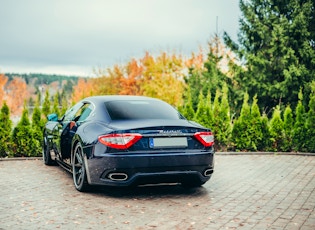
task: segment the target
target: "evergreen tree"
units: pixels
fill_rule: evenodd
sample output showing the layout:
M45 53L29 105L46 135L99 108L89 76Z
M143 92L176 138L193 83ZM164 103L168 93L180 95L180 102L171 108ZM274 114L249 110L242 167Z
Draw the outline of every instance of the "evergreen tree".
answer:
M32 142L33 142L31 125L28 116L28 111L26 107L24 107L21 118L17 125L13 130L12 139L13 148L14 152L14 156L32 156Z
M59 102L60 98L60 94L57 92L54 96L53 106L53 110L52 112L57 114L59 118L60 114L60 110L59 108L60 104Z
M256 95L255 95L253 99L253 102L251 106L251 116L250 118L251 122L248 130L250 134L249 134L251 141L253 150L263 150L265 147L265 141L264 141L266 137L263 135L264 125L263 123L261 114L257 102L258 104L258 101Z
M233 128L232 131L232 143L236 151L256 150L255 146L253 146L251 137L250 132L251 120L251 116L250 107L248 103L249 97L248 93L245 93L244 96L243 104L241 110L240 116L234 122Z
M33 156L40 156L41 154L42 149L43 133L44 122L41 118L41 111L39 107L38 102L35 106L32 116L32 126L31 128L33 141L32 142L32 148L31 153L32 151Z
M195 121L204 126L207 126L208 124L208 109L207 111L205 100L202 92L200 92L199 97L199 102L197 108L197 110L194 117L194 121Z
M179 109L182 114L185 118L189 120L193 120L193 119L195 115L195 113L193 107L190 91L190 87L188 85L187 92L187 102Z
M48 114L52 113L51 112L51 105L49 92L50 91L46 90L44 101L42 107L42 112L45 117L46 118Z
M306 121L306 115L305 108L302 101L303 101L303 96L302 89L300 89L300 91L298 95L299 100L295 112L295 121L293 129L293 149L296 151L305 151L305 145L307 137Z
M67 96L66 95L64 91L63 91L61 95L61 108L60 115L64 115L64 114L68 108L69 107L68 102Z
M187 77L185 77L185 80L188 87L189 91L185 91L188 92L183 95L187 97L185 98L186 104L188 100L191 100L192 107L194 111L197 111L198 103L199 103L198 99L202 88L204 84L205 84L203 79L202 78L201 70L197 70L193 68L189 68L189 72Z
M294 123L293 114L291 107L288 105L285 110L284 113L284 120L283 118L284 124L284 140L282 148L283 151L291 151L293 146L292 142L292 138L293 132L292 133Z
M218 150L220 147L220 141L218 138L220 135L220 128L221 130L220 123L220 95L221 93L219 89L217 89L215 94L215 98L214 98L212 111L213 119L213 123L211 128L215 138L215 146Z
M7 157L5 156L10 155L11 134L12 128L12 122L10 119L10 111L8 106L5 101L1 107L0 114L0 158L3 157Z
M312 84L312 91L310 96L309 105L309 109L306 123L307 133L306 145L307 151L311 152L315 152L315 80Z
M206 124L207 122L206 127L208 127L212 129L212 128L214 125L214 117L212 105L211 93L212 92L208 91L208 94L207 94L205 103L207 116L208 117L206 122Z
M270 121L270 127L269 127L272 144L272 150L275 151L282 151L283 149L282 150L284 139L284 124L282 119L281 116L280 106L278 106L274 109L272 117Z
M205 69L202 73L202 77L203 81L201 90L205 96L208 91L210 91L211 95L215 94L217 89L218 89L222 90L224 85L227 86L227 84L231 85L231 82L229 78L220 70L219 65L220 60L223 58L221 54L218 46L220 41L218 36L216 34L212 42L209 42L209 50L208 57L204 64Z
M190 68L188 76L185 79L186 84L190 87L191 91L191 95L193 107L194 111L197 111L198 104L199 102L198 97L199 99L200 92L202 92L204 97L209 91L213 95L215 95L217 90L222 90L223 85L227 84L230 89L231 85L231 79L225 74L224 74L220 68L219 63L222 58L222 50L219 50L219 37L216 35L212 42L209 42L209 51L207 60L205 61L202 69Z
M270 150L272 146L272 145L269 128L269 121L267 115L264 113L261 118L261 130L263 138L262 143L261 141L261 146L258 146L258 150Z
M229 36L225 33L224 38L227 45L238 54L240 60L245 60L245 68L238 68L235 78L240 88L247 89L250 96L257 94L260 108L270 109L281 103L295 106L297 102L298 88L303 87L307 92L309 89L309 83L315 79L315 21L314 17L315 13L315 6L314 0L304 0L300 1L296 0L276 1L261 0L240 0L240 8L243 14L240 20L239 44L231 40Z
M222 92L221 101L219 109L219 115L217 118L219 122L219 125L216 134L216 141L219 146L220 149L225 150L227 149L230 143L230 139L232 130L231 128L230 111L229 103L228 98L228 88L227 84L223 84L222 88Z

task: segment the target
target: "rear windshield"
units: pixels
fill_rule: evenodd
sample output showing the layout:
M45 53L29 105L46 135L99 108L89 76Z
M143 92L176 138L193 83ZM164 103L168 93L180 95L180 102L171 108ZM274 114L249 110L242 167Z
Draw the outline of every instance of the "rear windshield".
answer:
M135 101L114 101L106 102L105 105L110 116L112 120L124 120L145 119L184 119L173 107L166 103L161 101L134 100Z

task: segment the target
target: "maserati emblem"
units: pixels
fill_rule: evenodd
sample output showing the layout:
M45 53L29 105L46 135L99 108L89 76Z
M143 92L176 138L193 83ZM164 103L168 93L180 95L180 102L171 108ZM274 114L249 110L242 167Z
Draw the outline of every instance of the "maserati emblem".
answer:
M162 134L180 134L183 132L180 130L159 130L159 133Z

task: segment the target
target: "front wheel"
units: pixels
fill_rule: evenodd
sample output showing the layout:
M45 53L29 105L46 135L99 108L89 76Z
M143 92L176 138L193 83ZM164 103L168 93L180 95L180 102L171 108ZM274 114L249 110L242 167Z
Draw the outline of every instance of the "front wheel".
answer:
M87 182L86 170L85 166L84 159L83 149L80 143L77 143L75 147L74 152L72 158L72 167L73 179L75 187L78 191L82 192L87 191L87 190L89 186Z

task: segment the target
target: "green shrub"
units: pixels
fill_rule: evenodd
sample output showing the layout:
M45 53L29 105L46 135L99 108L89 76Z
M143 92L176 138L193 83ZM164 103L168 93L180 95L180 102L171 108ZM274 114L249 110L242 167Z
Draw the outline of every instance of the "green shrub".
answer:
M235 150L238 151L249 151L256 150L256 146L252 143L251 133L250 128L251 130L251 116L250 107L248 103L249 96L247 92L246 94L245 92L243 102L240 115L234 122L233 128L232 131L232 146L233 144Z
M302 90L300 90L299 95L299 99L298 104L295 111L295 120L294 124L292 137L293 139L293 150L298 151L306 151L306 144L305 144L307 137L306 118L306 114L305 109L302 102L303 101L303 97Z
M13 156L18 157L22 156L24 157L28 157L33 156L32 151L33 140L32 136L32 131L30 123L28 116L28 109L24 108L21 119L17 125L13 130L12 139L12 143L14 152Z
M306 144L306 147L307 151L311 152L315 152L315 82L312 82L312 91L310 96L309 105L309 110L307 116L306 124L307 134L307 139L305 140Z
M10 111L8 106L5 101L0 112L0 157L5 157L8 155L10 155L10 153L11 147L10 149L11 140L12 122L10 119Z
M285 137L284 134L284 124L282 119L281 116L280 106L278 106L274 109L272 117L270 121L269 132L270 130L270 136L272 144L272 151L283 151L283 145Z
M284 137L283 146L281 147L282 151L291 151L293 147L292 139L293 133L293 129L294 123L293 114L292 110L289 105L285 108L284 115L284 119L283 117L284 125Z

